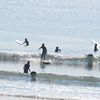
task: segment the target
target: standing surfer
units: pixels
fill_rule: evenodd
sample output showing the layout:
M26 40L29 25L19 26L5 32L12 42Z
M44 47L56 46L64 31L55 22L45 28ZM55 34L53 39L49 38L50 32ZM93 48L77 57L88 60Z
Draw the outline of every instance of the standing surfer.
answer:
M43 51L42 52L41 56L41 60L45 60L45 56L47 52L47 50L44 43L42 45L38 50L42 48Z
M95 44L94 49L95 52L98 51L97 46L97 44Z
M24 73L28 73L28 69L31 73L30 66L30 61L29 61L24 65L23 70L24 68Z

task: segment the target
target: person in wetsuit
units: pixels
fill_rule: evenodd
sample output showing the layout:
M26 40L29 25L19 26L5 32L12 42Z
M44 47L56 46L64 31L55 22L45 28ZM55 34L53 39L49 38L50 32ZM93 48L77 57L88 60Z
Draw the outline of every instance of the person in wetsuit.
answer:
M26 39L28 38L25 38L25 42L22 44L26 43L26 46L30 45L29 44L28 40Z
M31 73L30 66L30 61L28 61L24 66L23 68L24 72L24 73L28 73L28 69Z
M60 49L59 49L58 45L55 50L55 52L60 52L62 50Z
M42 45L38 50L42 48L43 51L42 52L41 56L41 60L45 60L45 56L47 52L47 50L44 43Z
M94 49L95 52L98 51L97 46L97 44L95 44Z

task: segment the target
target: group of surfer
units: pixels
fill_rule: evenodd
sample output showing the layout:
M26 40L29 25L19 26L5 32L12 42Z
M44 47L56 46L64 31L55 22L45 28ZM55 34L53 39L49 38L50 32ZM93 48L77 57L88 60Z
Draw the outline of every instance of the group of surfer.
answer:
M47 52L47 50L44 43L43 43L41 47L38 49L41 49L42 47L43 51L41 56L41 60L43 57L45 61L45 56ZM27 38L24 39L26 40L22 43L25 44L25 42L27 47L29 44L29 40L28 42ZM97 46L99 45L95 44L94 49L95 53L96 52L98 51ZM59 49L58 45L55 50L55 52L60 52L62 50L60 49Z
M45 60L45 56L47 54L47 48L45 47L45 44L43 43L42 46L38 50L42 49L41 60ZM32 72L30 71L30 61L27 62L27 64L24 65L24 73L28 73L28 69L29 71ZM25 38L25 41L23 42L23 44L26 43L26 46L28 46L29 44L28 40L27 40L27 38ZM56 47L55 52L61 52L61 49L60 50L58 46ZM94 50L96 52L99 50L97 49L97 44L95 44L95 46L94 46ZM87 56L91 56L91 55L87 55ZM93 56L93 55L92 55Z
M30 73L32 77L32 80L35 80L35 76L33 75L36 75L36 72L33 71L32 73L30 69L30 61L26 61L28 62L24 65L24 68L23 66L24 73L28 73L29 70L31 73ZM44 42L40 48L38 48L38 50L42 49L41 60L45 60L45 56L47 53L47 47L46 49ZM28 40L25 38L25 41L22 43L25 44L25 42L27 47L29 44ZM59 49L58 45L55 50L55 52L60 52L62 50L60 49Z
M44 42L42 45L38 50L42 49L43 50L41 56L41 60L45 60L45 56L47 52L47 47L46 49ZM27 47L29 44L29 40L28 42L27 38L24 39L26 40L22 43L25 44L25 42ZM55 52L61 52L61 49L59 49L58 45L55 50Z

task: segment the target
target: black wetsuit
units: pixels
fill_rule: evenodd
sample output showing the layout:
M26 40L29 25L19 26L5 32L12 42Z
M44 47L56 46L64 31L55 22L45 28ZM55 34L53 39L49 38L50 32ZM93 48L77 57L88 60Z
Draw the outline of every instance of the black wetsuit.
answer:
M29 43L26 39L25 42L22 44L26 43L26 46L30 45L29 44Z
M95 52L98 51L97 46L97 44L95 44L94 49Z
M60 52L61 51L58 47L57 49L56 47L55 52Z
M47 52L47 50L45 46L41 46L40 49L42 48L43 49L41 57L41 60L45 60L45 56Z
M29 42L27 41L25 41L27 47L29 44Z
M28 71L30 67L31 66L27 63L26 65L25 63L23 70L24 68L24 73L28 73Z
M26 43L27 47L29 44L28 40Z

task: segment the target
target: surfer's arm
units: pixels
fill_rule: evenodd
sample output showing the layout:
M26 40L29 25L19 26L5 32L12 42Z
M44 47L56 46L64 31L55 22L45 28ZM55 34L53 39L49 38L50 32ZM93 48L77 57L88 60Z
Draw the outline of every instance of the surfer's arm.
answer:
M26 42L21 43L24 44Z
M41 48L38 48L39 51L42 47L39 47Z
M59 49L59 53L61 50L62 49Z
M31 72L30 68L29 71Z

